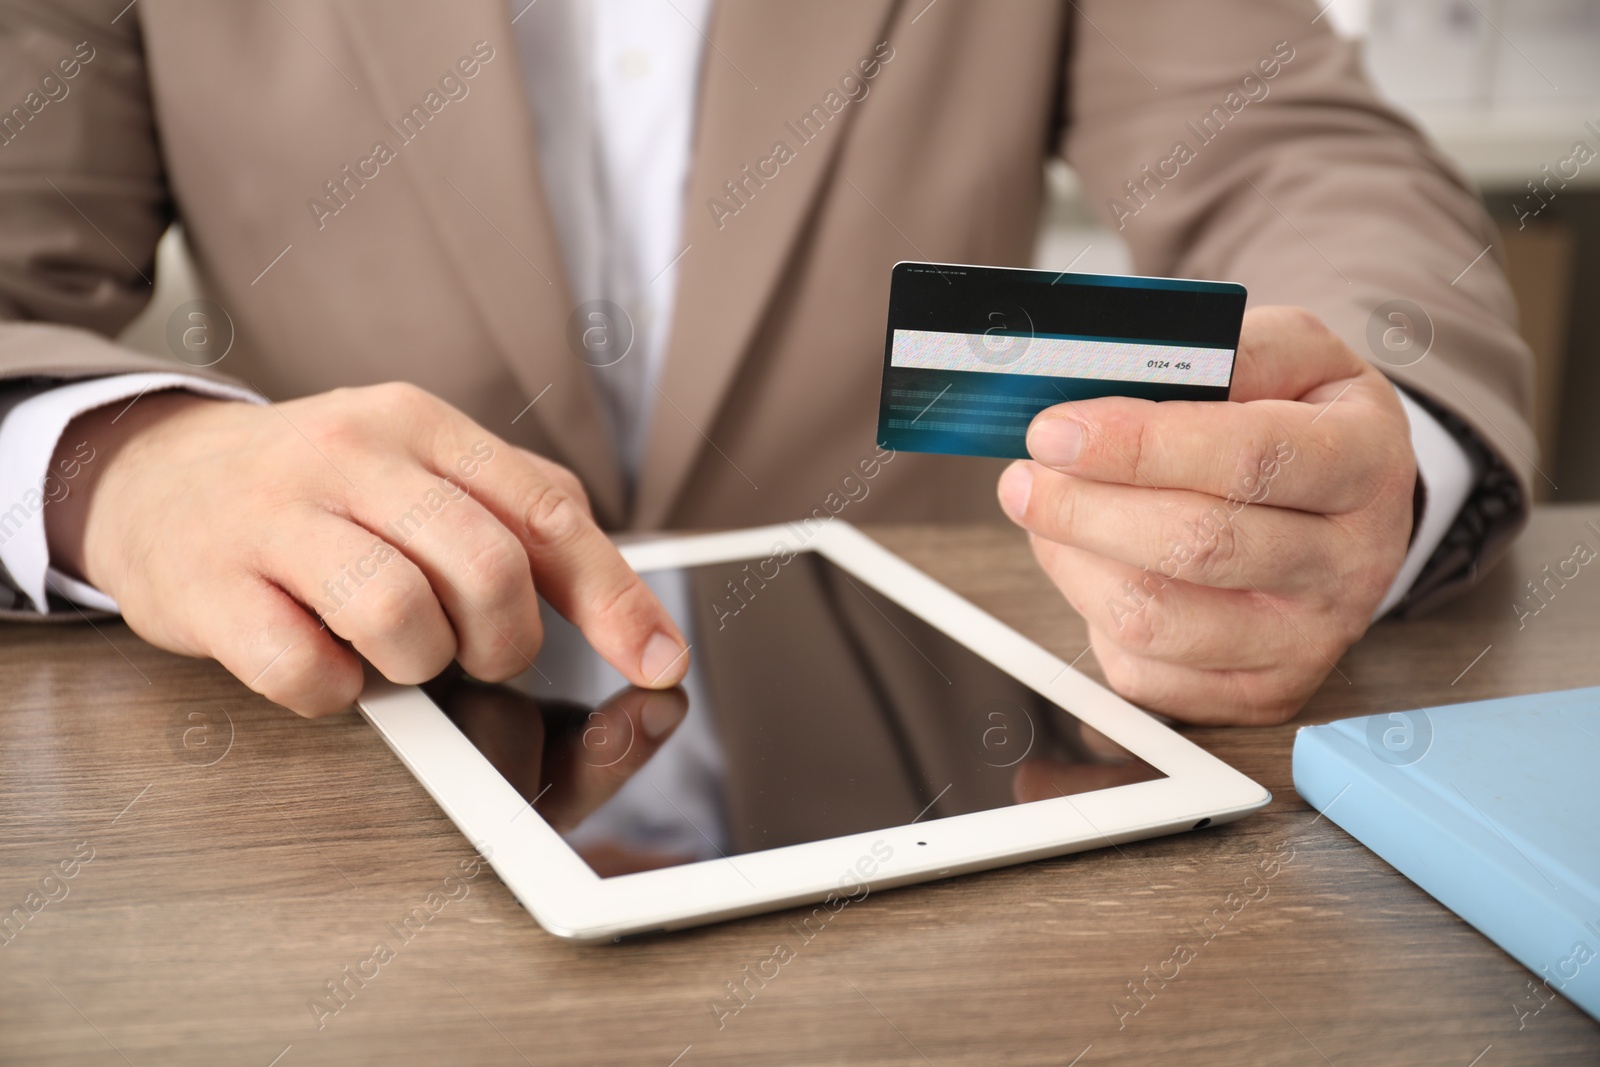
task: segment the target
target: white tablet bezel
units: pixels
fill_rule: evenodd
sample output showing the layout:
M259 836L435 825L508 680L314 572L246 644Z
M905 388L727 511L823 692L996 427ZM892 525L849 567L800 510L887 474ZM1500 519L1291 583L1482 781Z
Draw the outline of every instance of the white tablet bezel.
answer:
M1269 803L1270 792L962 598L838 518L808 531L802 547L793 527L776 526L716 534L668 537L621 546L625 558L639 572L769 556L781 542L787 552L815 551L1163 772L1163 779L633 874L601 878L579 857L419 688L389 683L370 670L357 706L538 922L556 936L590 942L676 929L866 890L883 888L1129 841L1235 819Z

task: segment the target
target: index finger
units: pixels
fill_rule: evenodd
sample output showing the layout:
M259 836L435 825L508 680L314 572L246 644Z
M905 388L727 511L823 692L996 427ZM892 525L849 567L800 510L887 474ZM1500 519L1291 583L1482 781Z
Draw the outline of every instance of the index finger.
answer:
M579 491L566 485L532 455L515 448L455 413L458 422L426 443L423 459L442 475L465 479L468 492L518 538L527 554L536 588L552 607L583 633L595 650L632 684L646 688L671 688L687 674L690 650L677 624L594 521ZM474 460L464 466L463 455Z

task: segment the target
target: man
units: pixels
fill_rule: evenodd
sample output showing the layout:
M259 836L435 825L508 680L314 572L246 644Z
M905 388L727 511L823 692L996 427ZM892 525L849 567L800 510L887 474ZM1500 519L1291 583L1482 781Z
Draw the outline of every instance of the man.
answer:
M672 686L688 667L683 636L600 530L750 524L808 515L871 462L877 473L847 519L977 520L1000 506L1029 532L1044 572L1087 621L1111 684L1146 706L1197 722L1267 722L1291 716L1378 612L1423 607L1491 564L1525 518L1530 364L1478 201L1421 136L1374 97L1349 46L1302 0L1253 3L858 0L800 4L672 0L219 5L171 0L44 0L9 7L0 42L5 138L0 148L0 369L9 411L0 427L0 509L19 500L0 550L19 619L119 609L134 631L163 648L214 657L253 689L306 715L343 708L360 688L358 652L394 681L420 682L453 660L491 681L523 671L539 642L537 589L637 685ZM1025 264L1037 225L1043 161L1060 151L1127 240L1139 272L1240 280L1252 290L1230 403L1092 401L1046 411L1030 430L1030 463L877 453L872 442L889 265L900 259ZM176 215L217 304L174 330L227 331L220 362L204 369L135 355L107 341L149 298L154 242Z

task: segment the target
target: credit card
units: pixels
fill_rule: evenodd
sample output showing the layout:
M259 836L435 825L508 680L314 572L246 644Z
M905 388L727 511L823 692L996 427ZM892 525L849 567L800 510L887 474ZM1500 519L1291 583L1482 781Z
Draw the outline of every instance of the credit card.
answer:
M877 436L880 446L905 451L1026 459L1025 431L1039 410L1066 402L1111 395L1161 400L1227 400L1247 295L1244 286L1226 282L1090 274L901 261L893 268Z

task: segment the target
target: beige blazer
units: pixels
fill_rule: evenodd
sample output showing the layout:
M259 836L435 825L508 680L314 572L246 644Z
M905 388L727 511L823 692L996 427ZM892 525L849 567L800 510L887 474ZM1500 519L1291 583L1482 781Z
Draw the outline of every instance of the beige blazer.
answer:
M541 185L533 125L504 0L347 2L238 0L21 0L0 30L0 378L60 378L183 365L135 355L108 341L149 299L155 242L173 219L182 220L207 289L236 325L235 347L214 369L278 399L394 378L420 383L509 440L554 458L580 474L609 528L702 527L787 520L815 511L876 451L873 444L890 265L905 258L1024 266L1031 260L1045 160L1061 153L1131 247L1138 272L1239 280L1257 303L1305 305L1365 355L1372 310L1398 297L1425 308L1436 333L1427 357L1390 374L1460 416L1514 471L1529 498L1531 358L1515 334L1512 300L1485 215L1461 176L1363 81L1355 48L1333 37L1310 0L826 0L718 3L705 52L673 325L636 498L628 500L590 379L565 337L573 305ZM881 468L840 514L857 521L992 519L998 461L904 454ZM1485 554L1493 556L1522 518L1502 521Z

